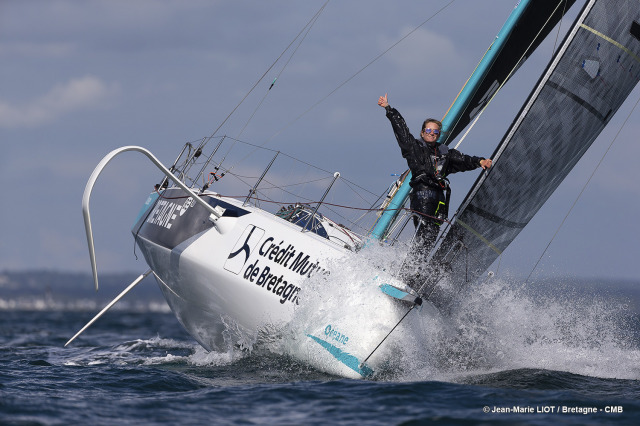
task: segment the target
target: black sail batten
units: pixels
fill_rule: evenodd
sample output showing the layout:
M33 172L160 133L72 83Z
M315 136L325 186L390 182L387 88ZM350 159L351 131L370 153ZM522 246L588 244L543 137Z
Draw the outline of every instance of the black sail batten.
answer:
M464 109L457 122L444 133L442 143L450 144L487 104L501 85L505 83L513 73L541 43L573 4L576 0L556 0L541 2L531 2L525 10L499 54L495 58L493 66L480 84Z
M480 176L461 205L434 256L434 261L448 269L448 278L440 280L432 298L435 303L443 306L468 283L478 279L516 237L551 195L583 155L632 91L640 78L640 42L634 33L634 22L640 21L640 0L624 0L613 2L592 0L587 2L553 59L494 153L494 167Z

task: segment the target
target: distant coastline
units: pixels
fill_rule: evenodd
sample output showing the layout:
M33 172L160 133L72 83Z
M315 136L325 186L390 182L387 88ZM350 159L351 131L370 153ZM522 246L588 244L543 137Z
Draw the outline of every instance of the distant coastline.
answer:
M48 270L33 270L31 271L0 271L0 310L85 310L94 311L104 306L132 282L139 275L133 272L112 273L99 275L99 291L95 292L92 276L88 273L69 272ZM169 312L169 308L154 278L148 277L141 283L113 308L120 309L142 311L154 311Z
M0 310L35 309L88 310L92 311L99 309L111 300L140 274L133 272L99 274L99 292L95 291L91 274L78 272L47 270L6 271L0 271ZM526 291L535 295L558 295L586 297L592 296L618 300L622 303L628 303L631 309L640 313L640 280L601 278L557 277L538 278L524 287ZM153 277L148 277L131 291L115 308L123 309L163 311L169 312L169 308ZM514 287L519 287L522 281L516 278L500 277L505 281L512 282Z

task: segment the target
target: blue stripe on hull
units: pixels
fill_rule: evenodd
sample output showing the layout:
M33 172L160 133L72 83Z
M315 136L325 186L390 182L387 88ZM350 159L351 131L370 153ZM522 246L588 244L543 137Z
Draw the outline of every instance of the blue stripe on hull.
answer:
M367 377L373 374L373 370L369 367L365 365L361 365L357 358L352 355L321 339L309 334L306 335L318 343L340 362L363 377Z

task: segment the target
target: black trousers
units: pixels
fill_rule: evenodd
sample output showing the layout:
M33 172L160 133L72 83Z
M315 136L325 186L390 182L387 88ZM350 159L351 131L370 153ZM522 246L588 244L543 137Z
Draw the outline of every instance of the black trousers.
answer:
M446 198L443 190L425 188L417 190L414 188L410 196L410 209L415 211L414 222L416 229L416 234L400 275L402 280L415 290L419 290L429 279L434 273L433 269L426 261L429 253L436 241L440 228L441 221L437 218L446 217Z
M411 193L410 200L410 209L418 213L414 217L414 224L417 228L416 243L420 250L428 253L435 243L442 222L436 218L446 218L448 212L446 211L447 207L445 203L445 194L443 190L431 189L423 189L415 190Z

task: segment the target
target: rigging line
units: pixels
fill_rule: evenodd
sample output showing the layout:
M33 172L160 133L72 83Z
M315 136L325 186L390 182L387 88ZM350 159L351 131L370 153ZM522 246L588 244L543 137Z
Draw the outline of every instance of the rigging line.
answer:
M331 174L334 173L329 171L305 161L289 155L283 152L282 151L280 155L296 161L320 171ZM377 196L377 194L367 189L348 179L341 176L341 181L345 182L352 185L365 192L373 196ZM235 166L235 165L226 170L228 174ZM269 150L274 152L276 151L268 148L259 147L259 148ZM253 146L256 146L252 144L246 143ZM357 193L353 188L352 190ZM358 195L363 198L359 193ZM326 179L325 177L321 179Z
M479 117L485 111L488 106L493 100L497 94L511 77L514 72L518 69L522 61L527 55L527 54L533 45L539 38L543 30L557 11L561 4L566 2L563 0L558 3L558 4L554 10L550 14L546 21L542 26L538 32L517 62L512 68L507 76L489 99L482 109L478 114L478 116L474 122L465 133L455 146L454 149L457 149L464 139L465 139Z
M495 42L495 39L494 41L485 52L485 53L482 57L478 62L472 73L470 75L458 93L445 113L443 117L444 118L448 114L455 103L464 89L464 88L469 82L473 74L478 68L484 58L491 49L491 48Z
M333 173L329 171L287 154L273 149L258 145L235 138L229 137L234 143L231 148L237 143L247 144L245 145L253 146L255 149L245 156L242 160L237 162L227 169L225 173L230 173L240 162L244 160L254 153L259 149L274 152L278 152L280 156L283 156L303 164L309 167L323 172L329 174ZM222 167L221 165L224 160L231 149L229 150L223 159L218 163L220 165L217 167Z
M273 87L275 83L282 74L300 47L302 43L306 38L313 26L317 21L320 15L330 0L327 0L324 4L318 11L307 25L305 34L300 40L298 44L295 48L282 68L273 81L268 89L239 133L237 137L240 137L255 115L263 103Z
M305 183L297 188L297 192L296 197L302 197L303 192L307 186ZM311 173L312 168L309 166L307 166L304 176L304 180L308 180L309 177ZM293 173L293 167L289 168L289 173Z
M475 125L479 119L482 115L488 105L488 102L487 104L477 115L473 122L455 146L454 149L458 149L458 148L462 142L467 136L468 134ZM489 102L494 98L492 97ZM499 91L500 89L501 85L498 89Z
M558 26L558 30L556 33L556 37L554 42L554 46L552 52L552 57L556 50L562 25L566 12L567 4L567 0L564 1L565 5L563 9L563 15L562 13L563 18L562 19L561 18Z
M437 11L432 15L388 48L374 58L363 67L340 84L334 89L294 119L279 130L262 144L265 145L301 118L327 99L357 76L367 68L411 35L421 27L427 23L455 2L457 0L451 0L450 2Z
M288 158L318 170L332 175L333 172L322 168L290 155L284 152L279 151L280 155ZM255 144L235 138L227 136L227 138L236 142L244 144L272 152L277 152L277 150L260 145ZM367 189L348 179L341 176L341 181L345 181L348 182L361 190L370 194L373 196L378 196L377 194ZM227 169L225 173L229 173L236 166L234 165ZM253 150L252 153L253 153L257 150ZM221 164L224 158L223 159L219 164Z
M303 204L316 204L319 202L305 197L301 197L308 201L307 203L303 203L292 201L278 201L271 199L258 199L260 201L277 204L286 205L294 204L298 203ZM368 211L378 211L379 209L368 208L348 206L334 203L323 202L322 205L325 205L353 210ZM231 198L236 199L245 198L247 195L231 195L217 194L217 196L224 198ZM181 199L188 198L188 196L179 196L175 197L164 197L167 199ZM433 219L438 219L432 216L422 214L422 215ZM411 210L404 208L399 208L396 210ZM260 189L255 192L261 191ZM422 213L416 212L414 212L420 214Z
M227 137L235 142L242 143L256 148L246 155L241 161L243 161L251 155L255 153L259 149L261 149L273 152L279 152L279 155L286 157L313 168L329 174L333 174L333 172L326 170L305 161L292 156L280 151L270 148L264 147L264 144L258 145L231 137ZM230 172L233 168L241 162L239 160L226 171ZM229 149L227 153L220 163L220 165L228 153L232 149Z
M264 196L268 196L265 193L266 190L274 189L278 189L283 192L290 195L294 196L307 201L309 203L316 203L318 202L311 199L298 194L294 194L294 193L284 189L273 186L269 188L260 188L259 190ZM271 199L268 201L278 204L294 204L292 203L284 203ZM264 180L271 184L272 183L265 179ZM303 184L305 184L310 182L306 182Z
M275 149L265 147L249 142L230 136L226 135L226 138L235 142L247 145L254 147L257 147L267 151L273 152L274 153L278 151ZM281 153L285 156L287 154Z
M323 202L322 206L333 213L351 224L351 226L357 226L361 229L365 229L361 226L360 226L351 219L348 218L328 206L338 207L353 210L365 210L368 214L372 209L367 209L348 206L325 202ZM273 204L284 205L288 204L291 205L299 203L297 202L288 202L276 201L263 192L265 188L256 189L256 194L260 193L264 198L252 197L254 200ZM319 202L299 195L296 196L307 201L304 205L318 204ZM295 196L297 195L285 190L281 190L284 192ZM242 198L240 197L226 196L229 198ZM270 189L276 188L274 186ZM328 220L330 219L324 217Z
M264 194L264 191L270 190L277 189L285 193L307 200L308 202L317 203L317 202L298 194L295 194L283 188L290 186L297 186L303 184L316 182L321 180L325 180L330 177L324 178L291 185L277 186L273 184L265 178L264 180L273 185L270 187L261 187L260 192ZM332 206L345 208L355 210L356 208L327 202L322 203L322 205L335 214L341 218L355 225L357 223L352 219L348 218L331 208L326 206ZM358 208L356 209L361 210L366 210L367 213L371 211L374 211L378 209L366 209ZM364 202L368 201L361 196L361 195L354 191Z
M370 202L361 195L363 194L361 194L353 188L351 187L351 183L345 180L345 185L357 196L358 196L363 202L368 203Z
M350 180L346 178L343 178L341 174L341 181L344 182L348 183L369 194L373 196L378 196L377 194L365 188ZM353 191L357 193L355 190ZM363 198L362 196L359 197Z
M234 113L270 71L301 35L315 18L318 13L317 11L316 13L289 44L256 82L240 101L227 116L209 137L208 139L212 139L215 135ZM329 0L321 7L321 11L325 7Z
M344 221L348 223L350 227L357 227L362 230L364 230L364 228L356 223L351 219L339 213L339 212L329 206L334 206L341 207L343 206L336 205L329 203L324 204L323 202L322 207L329 211L334 215L339 217L340 218ZM337 222L336 222L331 219L330 219L325 215L323 215L325 219L325 220L333 222L337 224Z
M383 198L386 197L388 191L386 191L378 197L371 205L370 209L374 209L374 206L378 205ZM360 220L361 220L370 212L365 212L353 221L355 222L353 223L359 224ZM371 228L367 230L370 233L377 220L371 225Z
M333 175L333 172L322 168L295 157L284 152L280 151L280 155L291 159L320 171ZM258 148L273 152L276 152L276 150L272 148L268 148L263 145L258 145L245 141L228 136L228 139ZM340 176L340 180L348 182L359 189L377 197L377 194L371 191L344 177ZM227 173L236 166L233 166L227 169ZM255 152L256 150L252 151Z
M321 205L333 214L339 217L350 224L351 227L357 227L362 230L366 232L366 228L358 224L359 218L355 220L342 214L338 211L331 207L336 207L354 211L360 210L364 210L364 215L371 213L372 211L371 209L357 208L331 203L323 202ZM363 201L367 201L363 199Z
M269 190L278 189L287 192L284 188L294 187L296 186L305 185L308 183L313 183L327 180L332 178L328 176L327 177L315 179L297 183L285 185L277 185L273 184L265 178L263 179L267 182L273 185L269 187L262 187L261 190ZM241 177L248 178L252 178L256 179L258 177L246 176ZM295 193L290 195L296 195Z
M413 304L407 311L404 315L393 327L388 333L373 350L364 360L359 366L363 366L366 362L377 350L391 334L400 324L406 317L417 305Z
M600 160L573 203L559 226L537 261L523 284L524 285L527 283L549 248L551 244L557 235L580 198L608 153L615 142L631 116L640 102L640 96L611 142Z
M263 191L267 190L274 189L275 185L270 188L262 188L256 189L256 192L259 192L266 197L270 199L266 200L260 200L262 201L271 202L284 205L285 204L293 204L291 203L284 203L276 201L271 198L269 198L267 194ZM282 188L278 188L281 189L279 190L290 195L299 197L309 202L310 203L317 203L317 201L313 201L312 199L299 195L297 195L289 191ZM274 185L273 183L269 181L265 178L264 180L268 183L272 185Z

